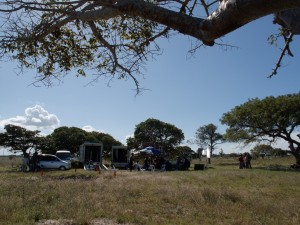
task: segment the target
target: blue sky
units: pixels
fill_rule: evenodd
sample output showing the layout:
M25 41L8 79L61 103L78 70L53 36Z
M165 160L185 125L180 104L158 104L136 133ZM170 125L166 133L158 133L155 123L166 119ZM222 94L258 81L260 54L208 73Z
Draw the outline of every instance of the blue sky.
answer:
M275 96L299 92L300 77L298 72L300 68L299 61L300 54L299 37L295 37L292 47L294 58L286 57L284 63L277 76L271 79L267 78L274 67L280 54L280 49L268 44L267 39L269 35L277 32L278 27L271 22L273 17L269 16L253 22L222 38L223 43L239 47L226 49L219 46L201 48L192 58L187 53L191 45L191 38L182 35L159 41L164 54L148 62L143 76L139 80L142 87L149 90L143 91L141 95L135 96L134 83L130 80L114 80L102 79L89 85L93 78L92 74L84 78L78 78L71 74L62 80L60 84L49 88L44 86L38 87L30 85L34 80L35 71L25 71L19 75L16 62L0 62L1 75L0 80L0 133L6 123L13 123L31 129L38 129L47 135L60 126L72 126L109 133L116 139L124 143L127 136L132 135L137 124L149 118L155 118L174 125L183 131L187 140L193 138L196 131L199 127L211 123L217 125L220 133L224 133L226 128L220 124L219 120L224 113L252 98L263 98L270 95ZM222 149L226 152L238 152L243 151L243 147L227 144L218 146L217 153ZM192 149L196 150L197 146L191 145Z

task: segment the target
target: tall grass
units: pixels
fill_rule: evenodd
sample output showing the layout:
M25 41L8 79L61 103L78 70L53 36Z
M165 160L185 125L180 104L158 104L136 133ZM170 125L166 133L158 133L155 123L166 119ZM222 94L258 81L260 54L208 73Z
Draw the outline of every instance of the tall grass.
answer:
M6 166L6 171L0 171L0 224L37 224L49 219L65 219L65 224L88 224L95 220L103 218L111 219L119 223L142 224L148 225L163 224L177 225L194 224L247 224L251 225L268 224L276 225L287 224L300 224L300 206L299 202L300 194L300 173L287 169L294 159L270 159L253 161L253 170L240 170L235 159L213 159L212 164L202 171L185 171L163 172L138 172L118 171L115 177L111 171L99 174L99 172L78 170L61 171L52 171L41 173L32 173L10 172Z

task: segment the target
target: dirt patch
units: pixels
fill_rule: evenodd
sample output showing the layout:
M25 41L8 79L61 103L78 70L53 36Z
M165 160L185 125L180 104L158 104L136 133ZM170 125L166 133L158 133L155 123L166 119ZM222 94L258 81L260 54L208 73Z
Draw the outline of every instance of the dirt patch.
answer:
M98 178L96 177L91 175L87 175L81 174L79 175L63 175L55 177L51 178L53 179L62 180L92 180Z
M42 221L38 223L36 224L38 225L77 225L71 220L65 220L61 219L63 220L48 220ZM116 221L105 219L95 219L88 223L87 225L129 225L131 224L117 223Z
M76 225L70 220L46 220L44 221L38 222L37 225Z

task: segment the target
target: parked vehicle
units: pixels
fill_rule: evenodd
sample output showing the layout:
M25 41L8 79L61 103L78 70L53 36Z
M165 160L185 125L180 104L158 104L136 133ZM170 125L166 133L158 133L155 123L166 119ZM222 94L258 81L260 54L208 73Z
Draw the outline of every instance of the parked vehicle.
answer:
M37 165L39 169L56 169L63 170L70 169L71 167L71 163L66 161L61 160L61 159L54 155L48 154L42 154L38 156L38 161Z
M66 150L58 150L55 155L59 158L64 161L71 162L71 160L72 156L70 151Z

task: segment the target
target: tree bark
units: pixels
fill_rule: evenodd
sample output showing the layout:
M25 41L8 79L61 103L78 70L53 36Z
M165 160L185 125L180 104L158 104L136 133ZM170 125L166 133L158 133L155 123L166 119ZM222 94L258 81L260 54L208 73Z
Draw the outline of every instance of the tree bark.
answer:
M132 16L139 16L146 19L160 23L180 32L194 37L202 41L207 45L213 45L215 39L219 38L227 34L252 21L267 15L292 8L300 8L300 0L223 0L220 5L219 8L206 19L203 19L186 15L181 13L172 11L150 3L142 1L130 0L118 1L114 6L115 8L125 14Z

